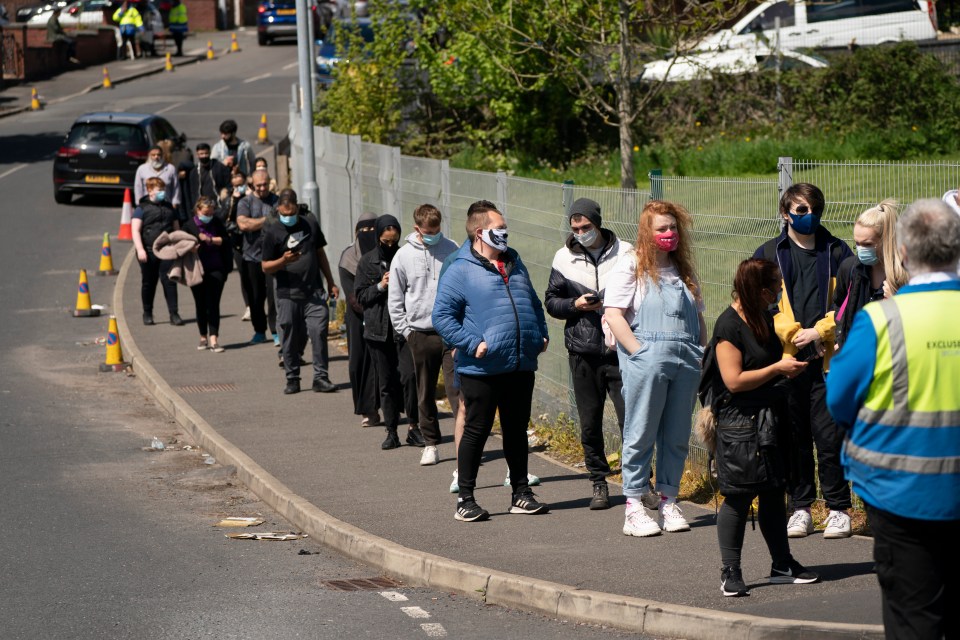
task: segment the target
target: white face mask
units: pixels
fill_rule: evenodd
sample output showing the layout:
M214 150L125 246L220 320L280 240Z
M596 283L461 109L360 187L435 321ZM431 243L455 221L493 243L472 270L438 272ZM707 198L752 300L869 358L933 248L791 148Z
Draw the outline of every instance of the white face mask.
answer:
M508 234L506 229L483 229L480 237L483 242L494 249L502 252L507 250L508 246L507 240Z
M598 231L595 227L581 234L574 234L574 237L578 243L585 247L589 248L596 242L598 235Z

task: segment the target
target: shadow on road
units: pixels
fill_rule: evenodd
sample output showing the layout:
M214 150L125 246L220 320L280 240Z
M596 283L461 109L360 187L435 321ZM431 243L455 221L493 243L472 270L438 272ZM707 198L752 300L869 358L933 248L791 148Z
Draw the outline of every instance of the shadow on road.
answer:
M69 123L66 122L64 132L48 132L32 135L13 135L0 137L0 163L32 163L52 160L54 154L64 139Z

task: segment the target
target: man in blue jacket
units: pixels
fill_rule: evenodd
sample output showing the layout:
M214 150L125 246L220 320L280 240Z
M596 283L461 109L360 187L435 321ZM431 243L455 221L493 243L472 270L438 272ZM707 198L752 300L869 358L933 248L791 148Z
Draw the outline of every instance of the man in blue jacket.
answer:
M549 336L542 305L533 287L529 274L516 251L508 248L507 224L502 214L489 202L484 207L472 206L467 226L469 240L458 250L456 259L440 280L432 318L434 327L447 344L458 350L457 363L462 399L466 404L466 422L458 453L459 496L455 519L468 522L484 520L490 515L475 502L474 491L484 445L499 409L504 453L510 473L512 493L510 512L524 514L546 513L549 507L539 501L530 488L527 477L527 434L538 355L548 346Z
M866 505L869 523L874 534L874 559L883 597L883 617L887 638L930 638L955 637L960 626L960 557L955 547L960 537L960 337L955 316L960 309L960 278L956 272L960 258L960 218L938 199L917 200L901 217L897 226L897 245L911 279L893 298L867 304L856 316L844 347L835 358L827 383L827 402L834 419L846 432L842 459L845 474Z

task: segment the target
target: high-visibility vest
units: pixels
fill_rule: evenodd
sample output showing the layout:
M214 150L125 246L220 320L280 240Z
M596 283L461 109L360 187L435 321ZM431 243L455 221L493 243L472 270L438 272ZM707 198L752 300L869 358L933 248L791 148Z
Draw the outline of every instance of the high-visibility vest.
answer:
M131 6L124 12L121 6L113 15L113 20L119 24L121 33L129 34L135 31L140 31L143 27L143 22L139 12L135 7Z
M169 29L173 32L188 32L188 19L186 5L182 3L171 8L168 17Z
M864 311L873 325L877 345L872 381L844 447L843 457L848 476L866 502L878 508L915 519L940 520L960 520L960 337L956 316L960 308L960 289L952 288L911 292L865 306ZM849 342L845 348L858 348Z

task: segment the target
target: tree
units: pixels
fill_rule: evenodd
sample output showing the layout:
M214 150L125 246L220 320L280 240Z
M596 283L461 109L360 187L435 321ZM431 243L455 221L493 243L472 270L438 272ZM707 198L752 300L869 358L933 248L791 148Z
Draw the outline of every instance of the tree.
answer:
M600 116L603 122L618 129L621 164L621 187L636 188L633 160L634 132L645 109L661 91L665 81L649 82L641 79L642 63L668 54L682 57L694 51L705 36L730 22L746 5L746 0L541 0L445 0L430 6L429 10L449 32L448 48L453 49L465 41L479 48L484 58L520 91L538 90L549 79L559 79L576 98L579 104Z

